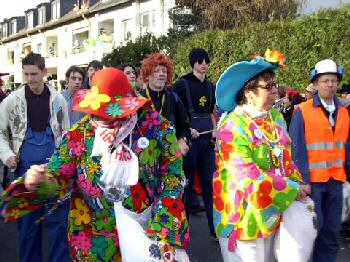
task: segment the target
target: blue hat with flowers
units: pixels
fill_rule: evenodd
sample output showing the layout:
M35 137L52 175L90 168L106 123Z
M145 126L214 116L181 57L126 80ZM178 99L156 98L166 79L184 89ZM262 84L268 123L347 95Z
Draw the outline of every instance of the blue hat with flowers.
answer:
M247 81L248 81L257 75L266 70L270 70L275 72L281 66L286 66L285 61L284 55L277 51L272 51L268 49L263 57L257 54L254 56L253 60L249 61L244 61L238 62L232 65L225 70L220 77L216 85L216 96L217 104L219 108L225 111L233 111L237 105L236 100L236 96L239 91L243 88Z

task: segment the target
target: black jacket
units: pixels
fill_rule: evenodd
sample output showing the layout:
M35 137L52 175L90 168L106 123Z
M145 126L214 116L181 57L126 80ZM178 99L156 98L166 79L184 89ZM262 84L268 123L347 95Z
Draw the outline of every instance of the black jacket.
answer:
M177 138L181 138L186 137L188 142L191 137L190 126L189 122L184 105L177 95L173 92L168 90L166 92L165 90L158 92L148 89L150 97L154 106L156 111L160 112L161 108L162 110L161 115L171 122L172 122L176 130L176 134ZM146 90L143 90L139 93L143 96L147 98ZM164 104L162 107L162 98L164 94L165 96Z

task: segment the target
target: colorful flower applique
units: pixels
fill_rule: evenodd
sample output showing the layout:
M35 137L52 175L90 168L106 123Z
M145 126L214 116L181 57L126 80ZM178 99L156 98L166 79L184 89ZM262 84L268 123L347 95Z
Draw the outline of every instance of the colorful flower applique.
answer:
M85 108L90 106L93 110L96 110L100 108L101 107L101 103L105 103L110 102L111 98L106 94L99 94L99 90L97 86L92 86L90 92L88 92L84 98L79 104L80 107Z
M106 109L106 113L111 116L116 117L122 115L124 113L124 109L123 111L122 108L119 104L119 103L115 102L117 103L110 103L108 107Z

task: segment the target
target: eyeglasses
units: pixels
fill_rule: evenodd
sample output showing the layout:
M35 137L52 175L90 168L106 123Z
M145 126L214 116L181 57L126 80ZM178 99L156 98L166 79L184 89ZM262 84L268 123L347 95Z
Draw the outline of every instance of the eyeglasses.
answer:
M210 63L210 59L206 58L204 59L202 58L197 60L198 64L202 64L203 62L204 60L206 64L209 64Z
M257 85L256 87L268 90L272 90L274 88L278 89L278 84L274 82L269 82L271 83L267 83L266 85Z

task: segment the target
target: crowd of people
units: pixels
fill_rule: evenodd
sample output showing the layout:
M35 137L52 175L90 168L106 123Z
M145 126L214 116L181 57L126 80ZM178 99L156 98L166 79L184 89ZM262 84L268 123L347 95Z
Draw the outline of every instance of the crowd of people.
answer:
M292 212L311 218L316 212L317 220L306 230L318 232L310 243L300 243L299 235L292 236L297 243L292 261L335 262L338 250L343 208L343 183L350 180L350 138L349 134L350 86L345 84L338 90L344 70L332 60L326 59L318 62L310 73L310 83L303 92L275 83L275 72L286 66L283 54L270 50L249 60L237 62L226 69L214 85L206 75L211 61L207 51L201 48L193 48L189 54L190 72L173 83L174 65L169 57L161 53L153 53L140 62L140 69L129 63L104 68L100 61L91 61L86 70L76 66L70 66L65 75L65 89L60 93L44 81L47 71L44 58L35 53L28 54L21 62L26 83L7 96L3 93L0 103L0 159L8 170L3 174L15 173L15 180L3 184L5 189L0 202L0 212L6 221L18 220L20 261L42 261L42 221L47 226L49 237L49 261L121 261L128 256L127 251L136 253L144 247L125 248L125 238L132 230L118 227L119 214L124 212L136 221L152 244L146 248L147 256L137 261L190 261L186 252L190 237L191 214L205 211L210 235L213 243L219 243L224 262L239 261L284 261L276 249L276 241L281 251L286 244L290 250L294 246L282 241L283 231ZM195 181L199 181L201 197L195 192ZM299 221L292 221L297 232ZM303 245L309 246L311 251L304 251Z

